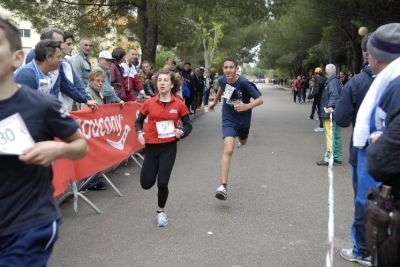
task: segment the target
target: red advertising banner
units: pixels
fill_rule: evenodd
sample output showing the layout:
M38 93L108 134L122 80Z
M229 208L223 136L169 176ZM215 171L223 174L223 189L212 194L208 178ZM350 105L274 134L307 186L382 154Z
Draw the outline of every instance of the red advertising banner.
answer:
M82 159L74 161L64 159L55 161L53 165L53 184L55 189L54 196L62 194L67 188L69 183L73 181L79 180L107 169L126 159L133 153L142 149L143 147L137 139L135 128L134 124L141 105L135 102L127 102L122 108L117 104L111 104L101 105L97 111L93 111L88 108L77 111L71 112L71 116L77 119L80 123L80 129L86 140L90 152Z

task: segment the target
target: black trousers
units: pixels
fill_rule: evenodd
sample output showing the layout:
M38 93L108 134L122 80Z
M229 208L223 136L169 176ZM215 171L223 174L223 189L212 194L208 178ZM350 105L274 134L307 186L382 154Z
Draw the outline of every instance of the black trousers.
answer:
M177 149L177 141L161 144L145 144L145 155L140 177L141 184L142 188L147 190L153 187L157 180L158 192L158 205L160 208L164 208L166 204L169 192L168 185L173 166L175 161Z
M293 90L293 97L294 103L296 103L296 99L297 97L299 104L301 101L301 90L295 91L297 90Z
M321 106L320 99L314 99L314 101L312 105L311 111L310 118L314 118L315 111L316 111L319 119L319 128L323 128L323 120L321 116Z
M314 115L316 111L319 118L319 105L314 99L314 103L313 101L311 111L310 118L314 118Z

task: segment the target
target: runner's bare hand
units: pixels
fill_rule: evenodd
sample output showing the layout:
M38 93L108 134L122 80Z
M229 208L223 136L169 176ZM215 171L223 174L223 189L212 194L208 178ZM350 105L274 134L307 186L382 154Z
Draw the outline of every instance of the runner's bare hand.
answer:
M242 112L248 110L249 108L248 104L240 103L238 103L234 105L234 107L235 111L240 112Z
M214 112L215 111L214 108L216 106L216 102L211 102L208 107L208 111L210 112Z
M19 159L27 164L31 164L45 166L45 167L50 166L53 161L58 158L62 155L63 147L65 143L53 141L45 141L43 142L39 142L35 144L31 147L24 151L22 155L19 156Z
M144 133L142 132L138 134L138 140L141 145L145 145Z
M174 131L176 138L180 139L183 135L184 134L182 130L180 129L175 129Z

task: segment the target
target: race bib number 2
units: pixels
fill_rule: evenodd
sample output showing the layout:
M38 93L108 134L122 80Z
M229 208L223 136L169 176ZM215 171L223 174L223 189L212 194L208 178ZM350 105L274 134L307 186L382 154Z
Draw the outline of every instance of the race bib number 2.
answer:
M232 95L235 89L235 87L230 86L232 85L226 84L224 92L222 96L224 98L228 101L230 101Z
M169 121L164 121L156 122L156 126L158 134L158 138L162 139L166 138L175 137L175 131L174 133L175 128L174 123L172 120L167 120Z
M25 150L32 146L34 142L22 118L19 113L17 113L4 119L0 121L0 155L20 155Z

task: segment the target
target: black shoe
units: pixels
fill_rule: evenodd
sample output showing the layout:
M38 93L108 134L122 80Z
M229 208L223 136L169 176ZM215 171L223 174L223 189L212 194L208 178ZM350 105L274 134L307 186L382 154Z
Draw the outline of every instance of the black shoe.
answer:
M328 166L329 164L330 163L324 160L322 160L318 162L315 163L319 166Z
M342 165L342 161L338 160L334 160L334 164L337 165Z
M103 182L98 182L98 183L92 186L88 187L88 190L95 191L105 190L107 189L105 183Z

